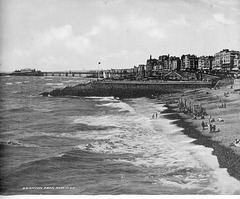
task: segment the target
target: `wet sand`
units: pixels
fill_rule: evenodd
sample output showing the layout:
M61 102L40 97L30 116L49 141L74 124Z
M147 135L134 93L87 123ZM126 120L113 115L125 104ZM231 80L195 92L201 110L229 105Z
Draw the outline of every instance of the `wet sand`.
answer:
M180 93L168 95L164 95L159 98L165 102L168 109L163 112L172 114L166 114L165 117L175 120L177 120L173 122L180 127L184 128L183 133L187 135L192 138L196 139L193 143L203 145L207 147L213 148L213 155L217 156L219 164L221 168L227 168L228 173L232 176L239 180L240 180L240 146L237 147L232 145L233 141L236 139L240 139L240 91L237 90L239 85L233 85L233 87L229 86L216 89L202 89L187 91ZM204 118L198 117L194 119L193 115L185 114L179 110L178 106L178 102L179 98L185 98L195 103L201 103L202 107L206 110L207 114ZM201 125L202 121L209 123L209 118L215 119L215 122L211 122L216 125L217 132L210 132L209 126L203 130ZM218 121L218 117L224 120L225 121ZM226 104L226 107L223 106Z

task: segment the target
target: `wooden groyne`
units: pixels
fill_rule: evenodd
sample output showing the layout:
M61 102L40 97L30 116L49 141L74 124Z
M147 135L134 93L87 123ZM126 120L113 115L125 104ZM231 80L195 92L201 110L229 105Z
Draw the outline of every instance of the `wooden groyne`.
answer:
M164 94L180 92L186 89L209 88L212 86L212 82L193 81L179 82L181 81L163 82L158 82L128 81L93 81L95 82L90 82L86 84L79 84L75 86L71 87L69 86L62 89L56 89L50 92L45 92L41 94L48 97L48 95L55 96L111 96L123 98L136 97L149 97L158 96Z

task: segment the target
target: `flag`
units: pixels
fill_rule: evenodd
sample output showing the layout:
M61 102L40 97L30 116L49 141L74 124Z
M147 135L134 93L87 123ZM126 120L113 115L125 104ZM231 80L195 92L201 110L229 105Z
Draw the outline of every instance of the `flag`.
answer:
M98 64L101 64L101 62L98 62Z

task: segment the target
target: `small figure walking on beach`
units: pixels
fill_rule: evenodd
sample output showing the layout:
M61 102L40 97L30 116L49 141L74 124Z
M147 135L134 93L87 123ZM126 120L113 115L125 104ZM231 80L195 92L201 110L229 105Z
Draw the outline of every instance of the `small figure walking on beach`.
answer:
M216 125L214 124L212 124L212 131L215 132L216 132Z
M202 130L206 129L205 128L205 125L204 121L202 121L201 126L202 126Z
M208 133L212 133L213 127L212 123L208 124L210 125L210 132Z
M224 104L223 105L225 109L226 107L226 100L224 100Z
M209 115L209 125L211 122L211 115Z

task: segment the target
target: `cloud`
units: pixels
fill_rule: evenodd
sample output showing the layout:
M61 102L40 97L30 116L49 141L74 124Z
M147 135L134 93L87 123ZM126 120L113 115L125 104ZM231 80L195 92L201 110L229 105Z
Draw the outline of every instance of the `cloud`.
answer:
M88 33L86 33L86 36L94 36L100 34L101 29L99 28L101 27L95 26L94 25Z
M41 59L40 62L43 66L60 65L58 66L63 65L67 65L67 61L62 58L57 57L59 58L57 58L49 55L48 56Z
M150 29L147 33L148 35L154 38L160 39L164 39L166 36L162 31L161 29L157 28L154 28Z
M172 25L184 26L189 25L189 24L186 19L183 15L180 15L178 18L170 21L168 23Z
M160 25L158 21L153 17L141 17L134 15L133 15L129 17L129 19L128 24L130 28L131 29L135 31L140 31L144 33L146 35L153 38L158 39L162 39L166 36L164 32L160 27Z
M119 27L120 23L113 17L109 16L102 16L101 18L100 16L99 23L101 27L110 29L115 30Z
M93 25L90 31L85 34L85 36L94 36L98 35L102 33L107 29L108 31L111 30L113 31L118 29L120 26L120 25L119 21L114 18L115 17L107 16L102 16L97 20L97 24Z
M239 10L240 3L239 0L201 0L202 2L212 6L220 8L226 10L230 10L234 11Z
M103 55L100 57L99 58L103 60L105 60L111 58L116 58L124 56L128 54L129 52L127 50L123 49L122 50L118 52L114 52Z
M140 30L152 28L158 25L158 22L152 17L142 18L134 16L135 17L131 17L130 22L133 28L134 27L135 29L139 29Z
M200 27L198 30L198 32L201 32L203 30L214 30L216 25L217 25L217 22L214 20L206 20L208 21L203 21L205 22L201 23L199 27Z
M235 24L237 22L227 19L226 19L225 15L222 13L215 13L213 16L215 20L221 23L229 25L231 24Z
M17 48L15 48L15 50L14 48L12 52L13 56L19 57L28 56L30 55L30 51L28 50L21 50Z
M61 45L65 48L72 50L76 51L75 52L80 54L85 52L86 50L90 49L91 45L89 38L85 35L77 35L73 33L73 29L71 25L67 25L57 28L54 27L47 31L42 34L39 35L39 43L37 43L41 46L48 46ZM94 29L88 33L92 35L97 34L97 30Z

